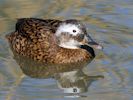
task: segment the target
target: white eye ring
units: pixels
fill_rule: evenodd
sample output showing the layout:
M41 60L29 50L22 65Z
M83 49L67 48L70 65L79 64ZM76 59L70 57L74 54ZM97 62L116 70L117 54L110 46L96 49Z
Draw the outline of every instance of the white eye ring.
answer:
M64 32L71 34L75 36L82 31L77 27L79 26L72 24L61 24L57 30L56 32L56 36L62 35L60 34ZM74 30L74 31L73 32L73 30Z

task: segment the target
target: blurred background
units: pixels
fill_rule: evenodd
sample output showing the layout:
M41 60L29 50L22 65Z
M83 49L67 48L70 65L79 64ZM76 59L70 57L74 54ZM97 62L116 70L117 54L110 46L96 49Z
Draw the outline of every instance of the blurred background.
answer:
M133 100L133 39L133 0L0 0L0 100L52 100L50 99L57 100L66 100L67 96L64 96L63 92L58 88L57 81L51 78L45 79L39 79L31 78L27 76L22 80L23 76L24 76L19 66L13 56L12 52L9 47L7 40L5 39L5 35L15 30L15 25L17 18L28 17L32 17L46 19L56 19L65 20L71 18L81 20L86 25L88 33L97 41L104 46L104 51L96 51L96 58L82 71L89 76L102 75L104 76L104 78L94 82L88 87L86 92L80 95L83 96L68 96L72 100L76 99L83 100L117 100Z

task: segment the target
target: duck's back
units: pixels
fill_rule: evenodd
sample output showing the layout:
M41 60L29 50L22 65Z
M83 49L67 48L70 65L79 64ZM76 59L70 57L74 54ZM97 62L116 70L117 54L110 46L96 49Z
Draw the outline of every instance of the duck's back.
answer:
M10 33L12 34L7 35L7 37L13 50L22 55L29 56L34 59L37 60L48 60L49 57L50 59L51 54L53 57L53 51L55 54L56 50L56 40L54 34L56 30L56 29L61 22L62 21L56 20L46 20L31 18L21 18L23 19L19 19L16 24L16 28L15 32ZM45 59L46 58L48 59Z
M21 18L20 20L19 18L16 24L16 31L17 31L23 36L28 36L26 37L33 35L37 34L35 35L39 34L38 33L43 31L45 34L45 31L49 31L54 33L56 30L56 29L58 26L62 21L57 20L45 19L47 20L32 18Z

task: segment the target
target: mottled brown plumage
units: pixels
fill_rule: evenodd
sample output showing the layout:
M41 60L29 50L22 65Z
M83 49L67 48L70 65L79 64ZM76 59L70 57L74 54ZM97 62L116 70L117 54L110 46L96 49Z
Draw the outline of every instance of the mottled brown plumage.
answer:
M47 63L75 63L81 61L87 61L92 60L95 56L94 52L92 48L86 45L82 45L79 49L70 49L61 47L58 45L58 40L55 35L55 33L57 29L64 21L54 20L46 20L31 18L22 18L21 20L20 18L16 24L16 28L15 32L13 32L7 35L11 48L16 52L21 55L26 56L35 60L41 61ZM69 21L73 23L78 22L74 20L68 20L65 22L69 23ZM74 37L77 39L79 39L75 37L77 36Z

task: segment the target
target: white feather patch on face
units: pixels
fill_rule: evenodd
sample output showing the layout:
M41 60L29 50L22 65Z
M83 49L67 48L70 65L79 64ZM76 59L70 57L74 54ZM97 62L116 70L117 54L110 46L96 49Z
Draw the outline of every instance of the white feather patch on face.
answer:
M64 32L65 32L69 34L73 34L71 35L75 36L79 33L81 33L81 31L78 27L77 25L71 24L64 24L60 25L56 32L56 36L62 35L60 34ZM74 29L75 32L73 32Z
M79 47L78 46L80 43L75 40L72 39L66 42L62 42L58 45L61 47L71 49L78 49Z

